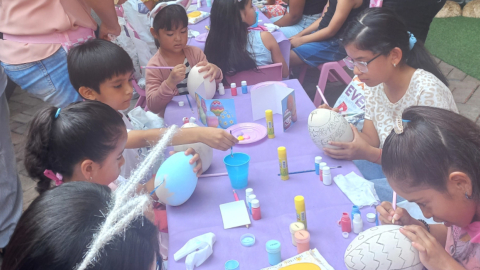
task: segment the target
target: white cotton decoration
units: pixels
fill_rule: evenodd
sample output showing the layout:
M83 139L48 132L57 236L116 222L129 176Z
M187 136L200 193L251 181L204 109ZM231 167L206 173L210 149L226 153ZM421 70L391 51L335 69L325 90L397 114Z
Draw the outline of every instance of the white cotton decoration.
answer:
M216 90L216 83L214 79L211 83L209 77L204 79L203 77L206 75L206 71L199 73L199 69L203 67L194 66L190 71L188 75L187 82L187 88L190 95L195 99L195 93L199 88L199 94L205 99L212 99L215 94ZM203 83L204 87L203 89L198 87Z
M174 146L174 151L177 152L181 151L185 151L189 148L193 148L199 155L202 163L202 172L204 172L208 170L212 162L213 156L213 148L203 143L198 143L186 144ZM187 123L182 126L182 130L184 128L197 127L199 126L194 123Z
M411 241L399 231L402 226L394 225L383 225L381 226L373 227L360 233L351 243L348 247L345 253L344 260L346 266L348 270L422 270L423 266L420 261L419 254L417 250L411 245Z
M319 149L328 148L338 149L338 147L334 146L328 144L329 141L342 142L349 142L353 141L354 135L351 127L349 123L345 120L343 116L331 110L325 109L316 109L310 113L308 120L308 127L310 135L312 140Z

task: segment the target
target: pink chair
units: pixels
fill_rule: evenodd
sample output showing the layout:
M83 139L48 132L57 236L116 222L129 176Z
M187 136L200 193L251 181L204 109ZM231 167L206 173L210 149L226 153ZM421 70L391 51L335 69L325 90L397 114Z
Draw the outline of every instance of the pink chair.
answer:
M232 76L226 76L226 79L229 84L236 83L237 87L241 85L241 81L247 81L247 85L252 85L263 82L268 81L282 81L282 63L276 63L270 65L260 66L257 71L253 70L243 71L236 74ZM225 88L229 88L231 86L226 84Z
M135 107L141 106L140 107L144 108L145 111L148 111L148 109L146 101L146 95L145 90L144 90L138 86L137 82L134 80L133 79L132 84L135 90L139 95L139 97L135 105Z
M343 68L345 64L343 60L336 62L330 62L322 64L317 67L320 71L320 75L318 83L319 89L324 93L327 81L327 80L333 82L337 81L341 81L347 85L351 82L352 78L348 74ZM300 83L304 83L303 82L308 66L303 65L298 79ZM317 108L323 101L319 93L317 92L314 99L314 104Z

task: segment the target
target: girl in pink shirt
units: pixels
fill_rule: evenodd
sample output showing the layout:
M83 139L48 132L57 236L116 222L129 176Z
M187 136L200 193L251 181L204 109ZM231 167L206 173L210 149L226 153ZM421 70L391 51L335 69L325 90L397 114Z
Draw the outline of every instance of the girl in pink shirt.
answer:
M480 269L480 127L468 119L454 112L434 107L414 106L403 111L402 119L398 118L393 132L387 137L383 149L382 160L383 170L390 185L397 194L411 202L417 203L426 218L432 218L441 224L428 225L425 221L413 219L406 210L398 207L394 211L390 202L383 202L377 209L383 224L395 224L405 226L399 230L412 241L412 246L418 250L422 264L429 270L452 269Z

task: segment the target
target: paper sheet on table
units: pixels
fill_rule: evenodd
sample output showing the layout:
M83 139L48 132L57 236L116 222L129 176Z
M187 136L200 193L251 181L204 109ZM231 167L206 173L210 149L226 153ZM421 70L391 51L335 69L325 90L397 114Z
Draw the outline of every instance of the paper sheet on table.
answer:
M255 89L251 91L251 98L253 117L254 121L265 118L265 110L272 110L273 114L283 114L282 107L282 100L295 90L290 88L289 88L275 84L271 84L266 86Z
M228 203L220 205L220 209L224 225L224 229L234 228L235 227L244 226L251 223L245 202L244 200L237 201Z

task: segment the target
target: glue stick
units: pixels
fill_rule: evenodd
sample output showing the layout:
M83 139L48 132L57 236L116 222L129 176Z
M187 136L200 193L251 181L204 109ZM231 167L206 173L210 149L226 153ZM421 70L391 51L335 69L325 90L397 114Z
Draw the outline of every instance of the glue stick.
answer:
M280 168L280 172L281 180L287 180L289 179L288 166L287 159L286 148L282 146L280 148L279 146L277 150L278 152L279 164Z
M275 138L274 129L273 118L273 114L272 110L267 110L265 111L267 126L267 130L268 138L271 139Z
M296 212L297 216L297 222L300 222L304 224L305 228L305 231L307 228L307 224L305 206L304 197L302 196L296 196L294 199Z

